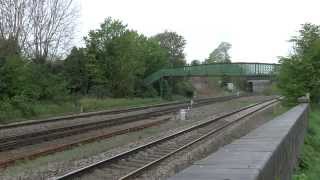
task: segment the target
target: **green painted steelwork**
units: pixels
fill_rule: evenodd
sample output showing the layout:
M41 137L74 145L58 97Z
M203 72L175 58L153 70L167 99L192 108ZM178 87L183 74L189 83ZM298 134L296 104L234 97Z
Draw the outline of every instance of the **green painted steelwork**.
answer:
M166 77L170 77L201 76L236 76L251 77L264 78L269 79L276 75L280 67L280 64L258 63L215 63L211 64L192 66L188 66L173 68L162 69L152 74L145 79L145 84L150 84L162 78Z

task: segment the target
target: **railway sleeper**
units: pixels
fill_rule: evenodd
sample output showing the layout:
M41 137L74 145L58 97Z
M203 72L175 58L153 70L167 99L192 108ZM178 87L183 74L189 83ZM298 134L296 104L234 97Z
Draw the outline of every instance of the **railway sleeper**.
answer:
M121 165L125 164L123 165L128 166L134 168L139 168L145 163L141 162L143 161L139 162L129 160L125 162L123 162L119 165Z
M160 151L156 151L152 154L164 156L165 155L171 152L172 151L168 151L158 150Z
M161 158L163 155L151 154L146 157L149 158L153 161L153 160Z
M107 171L104 169L97 169L89 176L93 176L95 180L96 179L111 179L115 176L114 172L110 170L111 171Z
M147 162L144 160L142 160L138 158L132 158L128 159L128 161L133 162L139 164L144 164Z
M152 156L149 155L145 156L140 156L135 158L140 160L141 161L145 161L143 162L148 163L154 161L154 160L159 158L159 156Z
M166 145L168 146L164 146L160 148L159 148L158 152L160 149L160 151L169 153L170 152L171 152L181 147L182 146L176 145L172 146L174 145Z
M171 148L165 147L160 149L159 149L153 153L156 153L154 154L164 155L170 153L178 148Z
M118 171L121 173L126 173L124 172L135 170L136 168L137 167L133 167L126 164L120 164L116 163L118 164L112 164L108 166L108 169L112 170L113 172L113 170ZM110 167L112 168L109 168Z

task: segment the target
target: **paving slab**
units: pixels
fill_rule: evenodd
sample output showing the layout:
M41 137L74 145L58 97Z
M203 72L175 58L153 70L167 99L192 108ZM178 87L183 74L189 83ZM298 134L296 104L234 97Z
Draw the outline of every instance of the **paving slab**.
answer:
M231 180L235 179L240 180L245 180L257 178L256 177L258 173L258 170L254 169L222 169L224 168L218 169L211 167L213 166L194 165L189 168L183 171L177 175L169 179L172 180ZM214 174L214 176L211 175Z
M296 158L298 154L292 154L293 152L297 153L296 149L299 149L299 139L303 140L304 132L306 128L307 120L304 115L307 111L308 105L302 104L293 108L284 114L265 124L254 130L247 135L219 149L218 151L203 159L194 163L193 165L172 177L168 180L252 180L267 180L281 177L281 179L290 179L294 165L289 164L293 162L291 157ZM292 139L292 137L300 137L296 138ZM283 173L281 169L286 172ZM291 169L288 169L289 165Z

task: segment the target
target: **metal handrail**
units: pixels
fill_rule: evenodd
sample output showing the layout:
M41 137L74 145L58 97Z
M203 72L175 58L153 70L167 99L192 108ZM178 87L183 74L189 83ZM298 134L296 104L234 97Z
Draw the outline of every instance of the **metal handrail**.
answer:
M280 64L260 63L212 63L214 64L209 64L193 66L185 66L181 67L171 68L162 69L154 73L147 77L144 81L146 85L148 85L160 79L160 78L172 76L176 77L183 76L220 76L224 75L231 76L259 76L272 77L276 75L278 70L279 70Z

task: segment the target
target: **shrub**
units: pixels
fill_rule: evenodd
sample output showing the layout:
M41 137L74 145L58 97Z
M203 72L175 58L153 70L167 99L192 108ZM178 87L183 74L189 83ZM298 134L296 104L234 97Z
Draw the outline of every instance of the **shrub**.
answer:
M280 59L281 65L279 76L279 81L278 85L282 93L286 97L289 102L295 102L298 97L310 92L312 101L318 101L320 96L320 35L320 26L315 25L311 24L304 24L299 32L300 32L299 36L293 38L292 40L295 44L294 48L295 52L288 57L283 57Z

